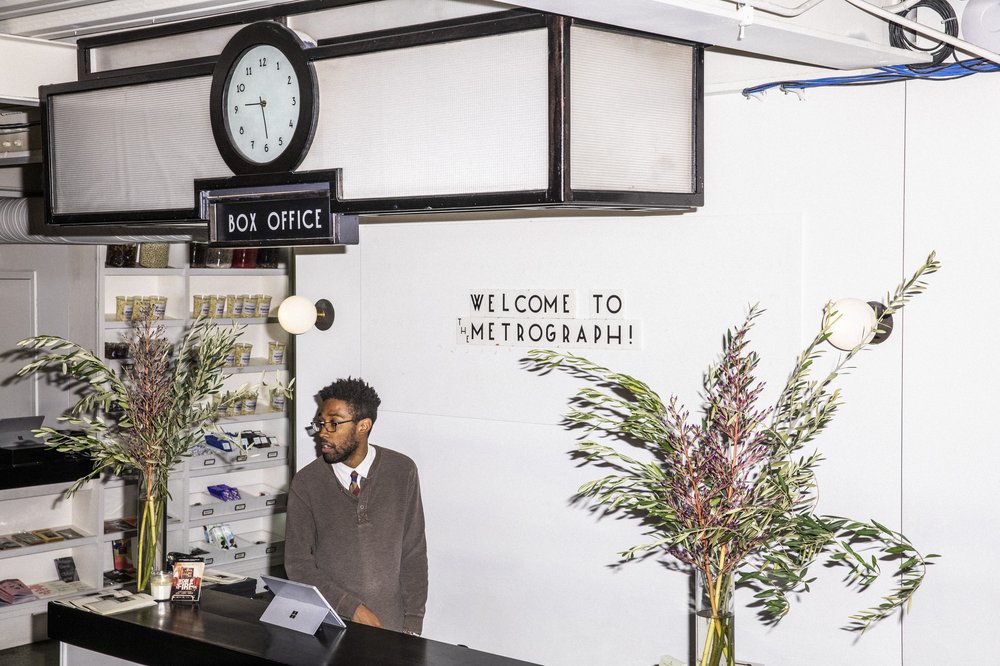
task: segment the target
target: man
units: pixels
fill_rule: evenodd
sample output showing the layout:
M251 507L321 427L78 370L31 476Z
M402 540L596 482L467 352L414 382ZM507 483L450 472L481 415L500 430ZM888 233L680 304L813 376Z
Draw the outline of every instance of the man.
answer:
M304 467L293 477L288 498L285 550L285 568L290 579L317 586L339 614L356 622L416 634L421 633L427 593L427 562L424 518L416 466L410 458L384 447L368 444L380 400L375 390L359 378L340 379L319 391L320 411L310 430L321 445L321 456Z

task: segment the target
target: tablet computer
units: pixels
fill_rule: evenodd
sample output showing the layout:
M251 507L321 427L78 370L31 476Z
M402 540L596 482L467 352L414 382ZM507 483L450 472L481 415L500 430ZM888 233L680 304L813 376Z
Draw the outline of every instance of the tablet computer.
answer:
M260 621L314 635L322 623L326 623L342 628L347 626L315 586L287 580L267 575L261 575L261 579L274 595L274 597L261 617Z

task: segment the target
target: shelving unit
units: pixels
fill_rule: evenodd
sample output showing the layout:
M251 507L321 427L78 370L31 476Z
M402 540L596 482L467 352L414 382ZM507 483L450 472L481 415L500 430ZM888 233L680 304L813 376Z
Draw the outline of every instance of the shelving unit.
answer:
M217 426L229 433L256 429L274 439L278 446L230 453L215 450L188 458L171 472L168 508L167 551L189 552L196 547L206 551L207 566L244 575L258 575L282 563L286 502L291 470L291 428L287 411L270 409L268 397L261 391L255 412L219 418ZM62 483L0 491L0 535L50 528L71 528L80 534L79 538L0 551L0 579L18 578L29 585L50 583L58 578L53 558L73 557L85 592L104 588L104 572L114 568L112 541L128 537L137 542L137 531L106 523L135 517L137 504L137 481L106 476L88 482L70 499L63 496L70 483ZM191 323L194 294L270 294L273 308L290 292L286 267L274 269L193 269L187 266L187 245L171 245L169 268L105 268L105 247L95 252L95 274L98 282L97 343L95 351L102 356L106 342L118 342L131 324L115 319L116 296L167 296L167 309L162 323L169 338L176 340ZM249 365L228 368L224 390L232 390L244 384L289 380L287 365L267 360L268 341L287 342L287 335L271 317L217 319L214 323L223 326L244 326L240 341L254 345ZM0 649L45 638L45 613L48 600L82 593L77 592L12 606L0 605ZM219 550L203 542L204 529L216 523L227 523L236 535L237 549ZM207 486L222 483L239 488L242 500L222 503L207 493Z

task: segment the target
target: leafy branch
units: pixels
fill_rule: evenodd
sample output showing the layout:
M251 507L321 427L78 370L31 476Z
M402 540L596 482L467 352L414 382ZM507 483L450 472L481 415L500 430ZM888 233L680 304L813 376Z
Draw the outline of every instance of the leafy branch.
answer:
M650 527L650 541L620 553L626 561L643 552L659 550L703 573L711 589L735 573L740 583L754 588L765 621L775 623L789 611L788 594L809 591L809 567L822 556L834 566L847 566L849 583L865 591L882 573L879 562L896 562L894 587L878 604L852 615L849 628L862 631L908 604L923 581L933 555L921 555L905 536L878 523L815 514L818 487L814 471L823 458L817 451L804 456L802 449L827 427L843 401L836 383L868 343L864 342L839 356L819 379L812 376L840 315L829 302L825 307L819 331L800 354L775 404L767 409L756 406L765 385L753 377L760 358L749 348L749 334L762 309L752 305L743 323L725 335L721 357L704 373L702 417L696 423L675 396L665 402L646 383L571 354L538 348L528 353L536 370L562 370L591 383L576 392L566 425L633 443L651 454L652 462L644 462L603 443L587 440L577 443L586 460L609 465L619 472L584 484L577 492L610 511L624 510L640 516ZM886 296L886 307L877 317L877 327L926 289L925 278L940 269L934 252L912 275Z

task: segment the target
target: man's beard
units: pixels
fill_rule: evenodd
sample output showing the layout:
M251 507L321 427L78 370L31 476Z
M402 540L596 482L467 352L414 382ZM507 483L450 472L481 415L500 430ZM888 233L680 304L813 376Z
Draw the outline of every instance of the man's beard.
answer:
M350 439L345 442L345 449L339 450L335 447L328 452L322 452L323 460L329 464L341 463L350 457L358 448L359 442L355 433Z

